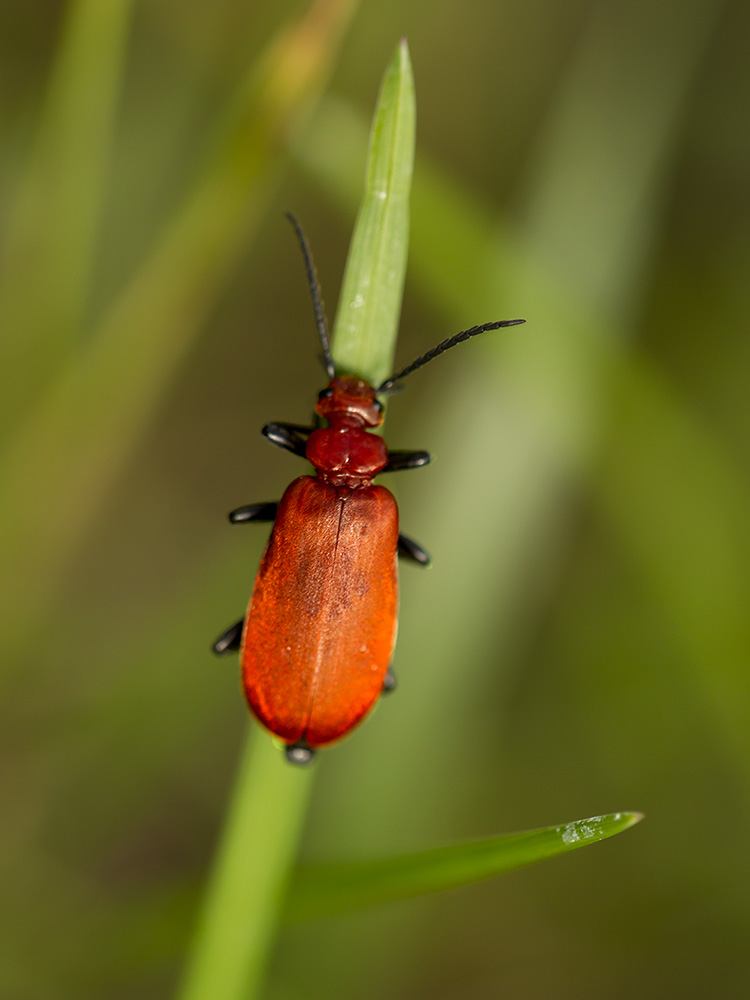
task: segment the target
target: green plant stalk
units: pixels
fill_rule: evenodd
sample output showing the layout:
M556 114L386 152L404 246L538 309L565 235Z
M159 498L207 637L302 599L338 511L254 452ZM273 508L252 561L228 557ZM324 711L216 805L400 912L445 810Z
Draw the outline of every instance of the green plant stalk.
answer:
M252 1000L261 986L295 857L314 772L291 768L266 736L256 733L248 745L236 785L179 1000ZM407 46L402 41L388 67L376 110L368 162L366 191L353 238L347 270L350 287L370 290L346 334L346 369L368 374L374 379L387 377L393 355L401 302L408 238L408 211L403 199L408 198L414 147L414 91ZM372 229L385 219L388 239L380 238ZM373 332L379 329L384 345L373 351ZM394 253L391 267L385 267L384 254L387 247ZM334 358L343 366L337 354L343 340L333 340ZM379 201L379 212L367 207L375 196ZM391 191L399 205L397 210L390 211ZM371 179L378 178L375 189Z
M267 958L273 939L290 869L294 859L312 784L312 772L290 766L265 734L255 731L248 740L237 778L235 795L230 807L182 989L178 995L181 1000L246 1000L254 994L263 977Z

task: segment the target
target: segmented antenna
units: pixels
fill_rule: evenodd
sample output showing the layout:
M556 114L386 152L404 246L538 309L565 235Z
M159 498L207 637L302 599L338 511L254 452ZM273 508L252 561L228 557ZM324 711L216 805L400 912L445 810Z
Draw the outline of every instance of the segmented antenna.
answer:
M400 380L434 359L446 351L471 338L482 333L504 327L519 325L525 323L524 318L504 321L496 321L476 326L461 332L445 340L432 349L416 359L406 367L383 382L377 389L377 393L390 392Z
M319 282L309 246L307 240L299 222L291 212L286 212L286 216L294 228L304 259L308 283L312 297L316 321L323 354L324 367L330 380L335 376L335 367L330 349L329 338Z

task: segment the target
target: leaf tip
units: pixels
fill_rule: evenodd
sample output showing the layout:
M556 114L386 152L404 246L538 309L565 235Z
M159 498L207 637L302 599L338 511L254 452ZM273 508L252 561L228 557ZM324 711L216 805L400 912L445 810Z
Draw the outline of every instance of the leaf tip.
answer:
M611 814L596 816L568 823L558 829L562 840L567 846L581 845L595 842L624 831L641 821L643 814L638 812L619 812Z
M412 71L408 41L406 37L402 36L397 45L392 62L398 66L398 69L401 74L407 74L411 75Z
M626 826L623 828L628 828L637 824L645 819L645 813L638 811L632 811L619 814L626 822Z

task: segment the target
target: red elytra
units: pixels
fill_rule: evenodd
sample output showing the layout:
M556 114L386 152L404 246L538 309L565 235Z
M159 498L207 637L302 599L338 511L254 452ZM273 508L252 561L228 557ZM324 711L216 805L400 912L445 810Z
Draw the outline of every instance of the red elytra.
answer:
M383 407L376 395L387 392L401 379L460 342L488 330L519 324L524 320L499 321L474 327L446 340L376 387L353 375L335 373L316 275L307 242L296 218L290 216L304 256L329 383L319 395L315 411L326 426L310 427L281 423L267 424L262 431L269 441L308 459L317 475L299 477L288 487L279 503L249 504L230 513L231 522L273 521L273 528L261 562L247 613L219 637L212 648L219 654L239 648L245 696L253 715L285 745L289 761L308 764L317 748L339 741L371 710L382 692L395 686L390 667L397 626L397 554L426 566L430 559L421 547L399 532L398 508L390 490L371 481L379 473L423 466L431 459L427 452L392 452L373 430L383 423Z

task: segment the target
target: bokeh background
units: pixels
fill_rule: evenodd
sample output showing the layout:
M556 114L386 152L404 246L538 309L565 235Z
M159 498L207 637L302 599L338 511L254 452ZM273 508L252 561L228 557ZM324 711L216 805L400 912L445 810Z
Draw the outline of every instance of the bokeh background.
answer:
M229 528L224 513L243 502L276 499L302 463L263 442L258 429L270 419L304 422L323 379L301 260L282 211L293 208L306 226L332 316L361 181L367 127L381 75L399 37L408 37L418 94L418 156L400 356L404 362L450 333L483 320L526 316L527 326L486 336L422 372L390 403L386 436L395 448L429 448L437 458L431 467L392 478L405 528L434 555L430 572L404 566L397 671L401 687L352 738L321 758L302 851L309 858L357 857L539 826L622 809L643 809L647 821L618 839L484 885L284 931L277 945L266 996L323 998L747 997L749 988L750 645L748 236L747 11L743 0L580 0L244 2L240 0L37 1L0 8L2 134L0 333L2 603L0 996L12 1000L169 997L179 976L247 724L233 663L212 660L208 643L243 610L265 539L264 527Z

